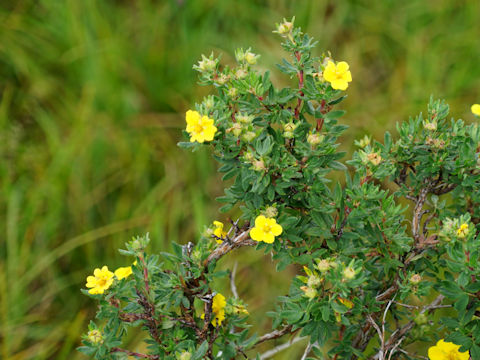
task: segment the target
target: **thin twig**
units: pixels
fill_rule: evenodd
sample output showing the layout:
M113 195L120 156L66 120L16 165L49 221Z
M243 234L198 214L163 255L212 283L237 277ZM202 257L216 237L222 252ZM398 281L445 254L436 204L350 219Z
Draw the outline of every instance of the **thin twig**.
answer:
M380 328L370 314L367 314L367 319L369 323L374 327L378 334L379 338L381 341L381 347L378 353L375 358L375 359L382 360L384 359L383 354L384 356L384 351L385 345L384 340L384 336Z
M305 360L310 352L313 346L314 345L310 342L309 342L301 358L301 360Z
M230 273L230 285L232 293L234 297L234 298L238 299L239 297L236 286L235 281L235 276L238 263L236 261L231 272Z
M263 342L275 339L280 337L286 334L291 332L292 327L293 326L290 325L286 326L280 330L275 330L262 336L256 341L255 345L257 345Z
M416 324L414 320L412 320L400 328L394 331L385 345L385 352L382 353L382 349L371 359L383 359L382 355L395 347L397 343L401 343L404 337L406 337L410 331ZM438 309L445 297L442 295L438 295L431 303L423 307L419 314L422 314L437 309Z
M260 359L262 360L267 359L284 350L288 348L298 342L303 340L307 338L308 337L302 337L296 336L298 337L295 337L291 340L287 342L277 346L275 348L271 349L260 355Z
M398 352L399 351L405 354L410 357L416 357L420 359L430 360L427 357L415 354L412 354L402 349L398 348Z
M159 356L157 355L149 355L136 352L134 352L124 349L117 347L115 347L110 350L111 353L116 352L121 352L127 354L128 356L132 356L137 357L149 359L159 359Z
M203 263L204 267L207 267L212 261L217 260L229 252L237 248L244 246L253 246L259 243L250 239L249 236L249 229L244 231L234 238L229 242L224 241L224 242L211 253Z

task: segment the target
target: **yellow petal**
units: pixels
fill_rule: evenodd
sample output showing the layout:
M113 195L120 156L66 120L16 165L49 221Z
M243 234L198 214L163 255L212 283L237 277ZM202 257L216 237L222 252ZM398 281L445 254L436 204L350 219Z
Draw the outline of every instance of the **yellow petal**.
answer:
M206 127L211 126L213 126L214 122L214 120L206 116L204 116L201 118L202 126Z
M120 280L129 276L132 274L132 268L130 267L121 267L114 271L116 272L114 273L117 279Z
M254 228L250 230L250 236L252 240L258 241L262 241L262 240L264 233L264 232L259 229L260 228L255 227Z
M433 346L428 349L428 356L430 360L443 360L445 355L443 351L437 346Z
M265 233L263 239L264 242L267 243L273 243L275 239L274 235L270 232L269 233Z
M341 73L344 72L348 71L349 69L349 64L344 61L340 61L342 62L337 63L337 71Z
M88 292L91 294L103 294L104 292L104 290L100 288L96 287L91 289Z
M271 231L273 234L273 235L278 236L283 232L283 229L281 225L279 224L274 224L276 225L272 226Z
M192 125L196 124L200 119L200 114L196 111L188 110L186 113L186 120L187 124Z
M348 84L345 80L341 79L336 79L330 83L333 89L342 90L342 91L347 89L348 88Z
M351 73L352 72L348 71L344 74L344 77L343 77L345 81L350 82L352 81L352 78Z
M212 141L214 138L215 134L217 130L218 129L214 126L211 126L206 129L204 129L204 134L205 140L210 141Z
M478 116L480 116L480 104L475 104L471 106L471 109L472 113Z
M333 61L328 61L326 68L325 66L325 71L331 72L335 72L336 70L336 66Z
M262 228L265 224L267 219L266 218L264 215L259 215L255 220L255 227L260 228Z

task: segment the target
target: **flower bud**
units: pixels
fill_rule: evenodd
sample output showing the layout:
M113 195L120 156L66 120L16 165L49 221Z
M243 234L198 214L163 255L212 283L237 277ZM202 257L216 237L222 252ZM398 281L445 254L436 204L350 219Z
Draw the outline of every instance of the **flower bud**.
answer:
M250 142L254 140L256 138L257 134L255 132L249 131L247 132L243 135L243 139L248 142Z
M202 60L201 60L197 63L199 64L193 67L201 72L210 72L214 70L215 70L216 66L216 62L217 61L213 60L213 53L210 58L208 58L204 55L202 53Z
M355 141L355 144L361 148L364 148L370 144L370 139L366 134L361 140L357 141Z
M96 329L89 331L87 335L89 341L95 344L99 344L103 343L104 340L102 335L100 331Z
M435 131L437 129L437 125L436 121L431 122L425 121L424 120L423 125L426 130L433 131Z
M327 271L332 267L330 261L326 260L327 259L323 259L317 262L317 269L322 272L326 272Z
M177 357L178 360L190 360L192 356L193 355L189 352L185 352L187 351L183 352L178 356Z
M282 23L278 24L277 23L277 27L276 32L282 36L284 36L284 37L289 34L290 34L293 28L294 22L294 17L291 22L287 21L284 19Z
M232 98L235 98L237 96L238 92L236 88L234 87L233 87L228 90L228 96Z
M228 75L222 74L217 78L215 79L216 83L220 85L223 85L227 83L229 79Z
M410 278L409 280L411 284L416 285L418 285L422 280L422 279L421 275L417 274L413 274Z
M318 276L314 275L310 275L307 281L307 285L312 288L318 287L320 285L321 281L321 280Z
M310 133L307 138L307 142L313 147L315 147L323 141L324 137L325 136L315 133Z
M244 158L246 162L252 162L253 158L254 160L254 156L251 152L247 152L244 154Z
M274 218L278 215L278 211L276 207L272 206L270 206L266 208L264 213L267 218Z
M367 155L367 158L370 163L376 166L380 164L382 160L381 156L377 153L371 153Z
M349 266L344 269L342 275L343 273L343 278L346 280L351 280L355 278L356 274L354 269L350 266Z
M252 65L256 64L258 56L258 55L253 54L253 53L249 51L245 53L245 59L248 64Z
M241 68L236 70L235 75L236 79L244 79L247 75L248 74L247 71Z
M141 241L139 239L135 239L131 241L131 246L134 251L138 251L143 249L143 245Z
M289 138L293 138L293 133L297 126L297 125L292 122L288 122L290 123L284 124L284 134L283 132L284 137Z
M245 113L238 113L236 116L236 120L241 123L245 124L249 124L253 121L254 117L253 115L249 115Z
M232 127L228 129L227 128L227 132L231 132L235 135L233 136L239 137L241 134L243 129L241 124L237 123L234 123Z
M314 289L310 287L306 286L303 286L299 288L303 291L304 291L304 296L305 296L310 299L314 299L312 298L316 297L317 293L316 289Z
M253 162L253 169L256 171L262 171L266 170L265 164L264 164L263 160L257 160Z

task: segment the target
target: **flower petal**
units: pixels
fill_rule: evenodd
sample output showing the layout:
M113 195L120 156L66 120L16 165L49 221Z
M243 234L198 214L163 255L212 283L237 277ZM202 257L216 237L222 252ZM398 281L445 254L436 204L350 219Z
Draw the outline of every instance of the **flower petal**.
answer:
M337 71L341 73L346 72L349 70L349 64L344 61L342 61L337 63Z
M270 232L269 233L265 233L263 239L264 242L267 243L273 243L275 239L274 235Z
M333 89L341 90L345 90L348 88L348 84L345 80L341 79L336 79L330 83Z
M272 226L271 231L273 235L278 236L282 233L283 229L281 225L280 224L276 224Z
M264 215L259 215L255 220L255 227L260 228L262 228L265 224L267 219L266 218Z
M251 239L257 241L261 241L263 240L264 232L259 229L260 228L255 227L254 228L250 230L250 235Z

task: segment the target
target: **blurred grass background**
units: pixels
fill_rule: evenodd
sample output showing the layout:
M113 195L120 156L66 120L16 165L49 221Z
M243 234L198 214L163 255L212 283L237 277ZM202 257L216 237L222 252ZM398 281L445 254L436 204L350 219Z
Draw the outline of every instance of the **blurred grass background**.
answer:
M381 140L385 129L394 129L395 123L424 110L430 94L445 98L452 106L452 115L470 120L469 105L480 100L480 1L454 0L368 1L208 0L116 0L14 0L0 2L0 226L0 359L83 359L74 349L90 318L94 316L95 304L79 293L87 275L96 267L105 264L113 268L129 262L115 250L133 235L151 232L152 251L170 249L170 241L189 242L219 214L213 199L224 191L207 150L191 154L175 147L184 124L183 112L210 90L198 86L192 65L203 53L224 52L223 61L231 61L234 48L253 46L253 51L262 54L259 69L272 67L283 54L273 30L274 22L296 15L296 23L320 41L318 51L331 50L335 59L349 61L354 80L348 91L346 123L352 127L343 140L348 151L353 139L369 132ZM268 328L268 320L259 320L273 306L274 298L287 290L289 283L276 273L270 259L247 249L223 261L228 268L238 259L237 285L259 327ZM299 346L279 355L277 359L299 358ZM273 79L280 85L289 81L277 74ZM141 335L128 340L135 345Z

